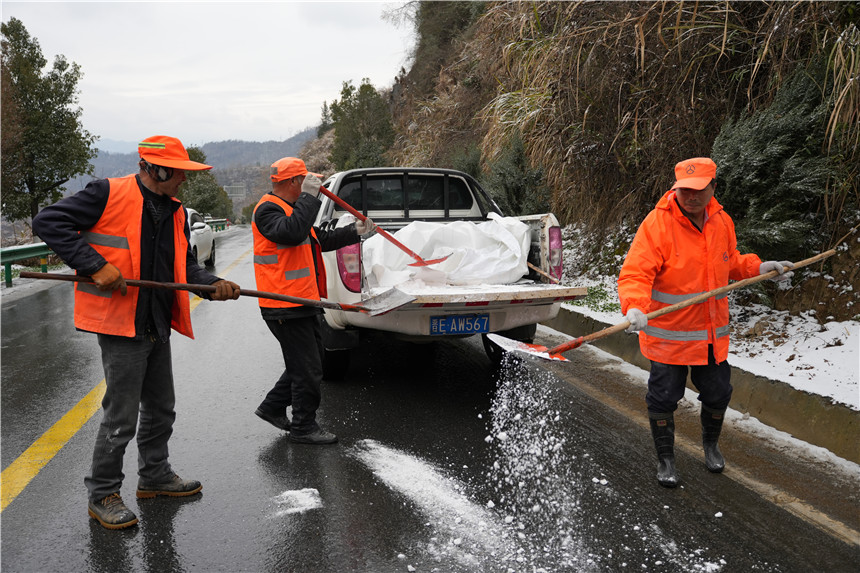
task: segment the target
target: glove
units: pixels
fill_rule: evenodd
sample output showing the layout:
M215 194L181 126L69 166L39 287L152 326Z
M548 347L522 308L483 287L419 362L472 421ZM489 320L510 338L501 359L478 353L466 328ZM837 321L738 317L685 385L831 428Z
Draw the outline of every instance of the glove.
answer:
M364 220L357 220L355 224L356 232L364 239L369 237L373 235L376 231L377 225L369 217Z
M99 290L104 291L111 291L119 289L124 297L127 293L127 285L119 269L110 263L106 263L103 267L94 273L91 277Z
M776 281L783 281L788 280L794 275L793 271L785 271L783 267L793 268L794 264L790 261L769 261L761 263L759 270L759 274L765 274L771 271L775 270L779 272L779 275L770 279Z
M240 287L235 283L225 280L219 280L212 284L216 287L216 291L210 295L212 300L220 301L225 300L232 299L234 300L239 298L240 294Z
M308 173L305 177L302 184L302 192L310 195L317 198L320 192L319 189L322 183L318 177L310 173Z
M641 330L647 326L648 320L647 316L641 310L634 308L630 308L625 316L625 317L630 324L630 326L624 331L630 333Z

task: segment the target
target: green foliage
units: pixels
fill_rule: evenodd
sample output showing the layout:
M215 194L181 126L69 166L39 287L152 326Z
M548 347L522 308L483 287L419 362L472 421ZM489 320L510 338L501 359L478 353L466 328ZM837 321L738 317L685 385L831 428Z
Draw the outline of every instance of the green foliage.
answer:
M718 166L717 197L736 222L739 245L743 252L755 252L768 259L799 259L818 249L827 240L823 234L827 229L822 208L822 200L828 190L828 182L839 176L836 167L830 156L823 152L826 124L830 112L826 96L820 88L823 69L813 77L805 70L799 70L779 90L770 106L751 115L742 115L738 120L728 120L715 140L712 155Z
M357 168L382 166L386 164L384 154L391 146L394 140L394 131L389 110L385 101L366 77L357 89L351 82L344 82L340 101L334 100L330 105L332 122L336 132L330 158L336 169L343 170Z
M257 202L253 203L242 208L241 219L242 223L250 223L252 220L254 209L256 208Z
M328 106L327 102L323 102L323 106L321 111L321 115L320 124L317 129L317 136L318 138L334 127L333 125L331 111Z
M186 171L187 180L181 185L177 197L184 204L202 214L207 214L215 218L234 218L233 211L233 205L226 192L218 183L211 171ZM206 164L206 157L203 151L195 147L188 147L189 159Z
M82 74L77 64L68 62L62 54L57 56L51 69L43 75L42 70L47 64L37 40L31 37L20 20L13 18L0 26L2 34L3 83L9 82L8 91L4 86L4 98L11 99L14 105L2 107L3 125L3 174L2 213L9 221L35 216L41 204L54 202L61 198L65 183L74 176L85 173L92 174L92 167L89 162L96 154L93 144L97 138L83 128L81 121L82 110L77 106L78 96L77 84ZM13 147L5 138L14 136L16 152L6 156L6 151ZM15 128L7 134L6 125L11 125Z
M576 306L582 306L600 312L616 312L620 313L621 307L617 296L613 291L612 293L601 285L589 285L586 297L570 302Z
M482 184L493 196L508 216L542 213L549 211L551 193L546 185L543 170L539 168L532 168L528 160L520 134L514 134L509 143L488 166L487 173L481 180Z
M466 173L479 180L482 174L481 163L481 152L477 145L473 143L457 149L448 157L448 163L452 169L458 170Z
M423 93L433 88L437 81L439 70L450 56L454 44L465 30L469 29L486 10L486 2L440 1L420 1L415 5L414 21L417 39L413 58L414 62L408 77L418 91Z

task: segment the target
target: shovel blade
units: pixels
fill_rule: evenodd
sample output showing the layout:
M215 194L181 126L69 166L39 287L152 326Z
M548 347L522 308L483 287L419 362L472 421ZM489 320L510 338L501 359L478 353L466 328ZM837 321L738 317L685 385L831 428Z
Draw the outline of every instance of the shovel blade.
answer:
M548 348L541 345L531 344L510 339L497 334L492 333L487 335L488 339L507 352L519 354L554 361L568 361L565 357L560 354L556 354L550 353Z
M381 315L401 307L415 300L417 298L396 288L392 288L387 291L362 302L359 306L371 316Z
M413 266L420 267L427 266L443 262L451 256L447 255L444 257L435 259L427 260L422 259L415 262L408 265Z

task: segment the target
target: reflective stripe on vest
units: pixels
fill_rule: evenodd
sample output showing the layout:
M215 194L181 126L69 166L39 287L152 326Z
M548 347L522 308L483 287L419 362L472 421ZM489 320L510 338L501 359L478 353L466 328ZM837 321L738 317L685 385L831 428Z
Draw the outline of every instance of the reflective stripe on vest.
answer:
M651 326L646 326L643 330L646 334L655 338L666 340L683 342L690 341L704 341L708 340L708 330L686 331L677 331L664 329ZM717 338L723 337L729 335L729 326L715 328L715 334Z
M98 222L91 228L80 233L83 239L108 262L117 267L124 278L135 279L140 278L140 260L141 228L143 212L143 197L135 176L131 175L120 178L109 178L109 196L103 212ZM134 323L139 291L137 287L128 287L124 297L119 290L102 291L90 283L75 283L75 327L86 331L128 337L136 336ZM173 268L175 282L186 283L186 256L188 245L185 235L185 221L184 210L180 208L173 215L174 255ZM176 290L171 319L171 327L182 334L193 338L190 317L190 302L187 292Z
M702 292L676 295L662 292L653 289L651 295L651 300L670 305L680 303L705 293L706 291ZM728 293L721 293L723 294L713 297L715 300L719 300L728 296Z

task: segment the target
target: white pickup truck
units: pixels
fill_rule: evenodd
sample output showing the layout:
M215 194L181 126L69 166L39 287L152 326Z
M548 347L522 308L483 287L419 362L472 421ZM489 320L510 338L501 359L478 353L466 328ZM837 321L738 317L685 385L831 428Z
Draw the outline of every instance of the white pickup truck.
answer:
M537 323L556 317L562 302L584 297L587 289L556 284L549 277L560 278L562 270L562 247L561 230L555 216L550 213L516 218L528 225L529 251L527 273L512 284L445 285L413 287L408 283L396 287L415 297L414 301L391 312L375 316L359 313L326 309L323 327L325 379L341 379L348 369L350 349L358 347L362 331L381 331L412 342L425 343L451 337L482 335L484 348L493 363L500 361L502 351L485 336L489 333L497 333L512 339L532 342ZM390 167L357 169L334 174L323 183L327 189L392 234L415 221L450 223L457 221L484 222L490 213L502 214L498 206L470 175L450 169ZM354 304L380 293L369 286L363 267L361 247L357 244L323 254L327 273L328 300L340 303ZM319 195L323 202L315 224L324 226L350 214L328 197Z

